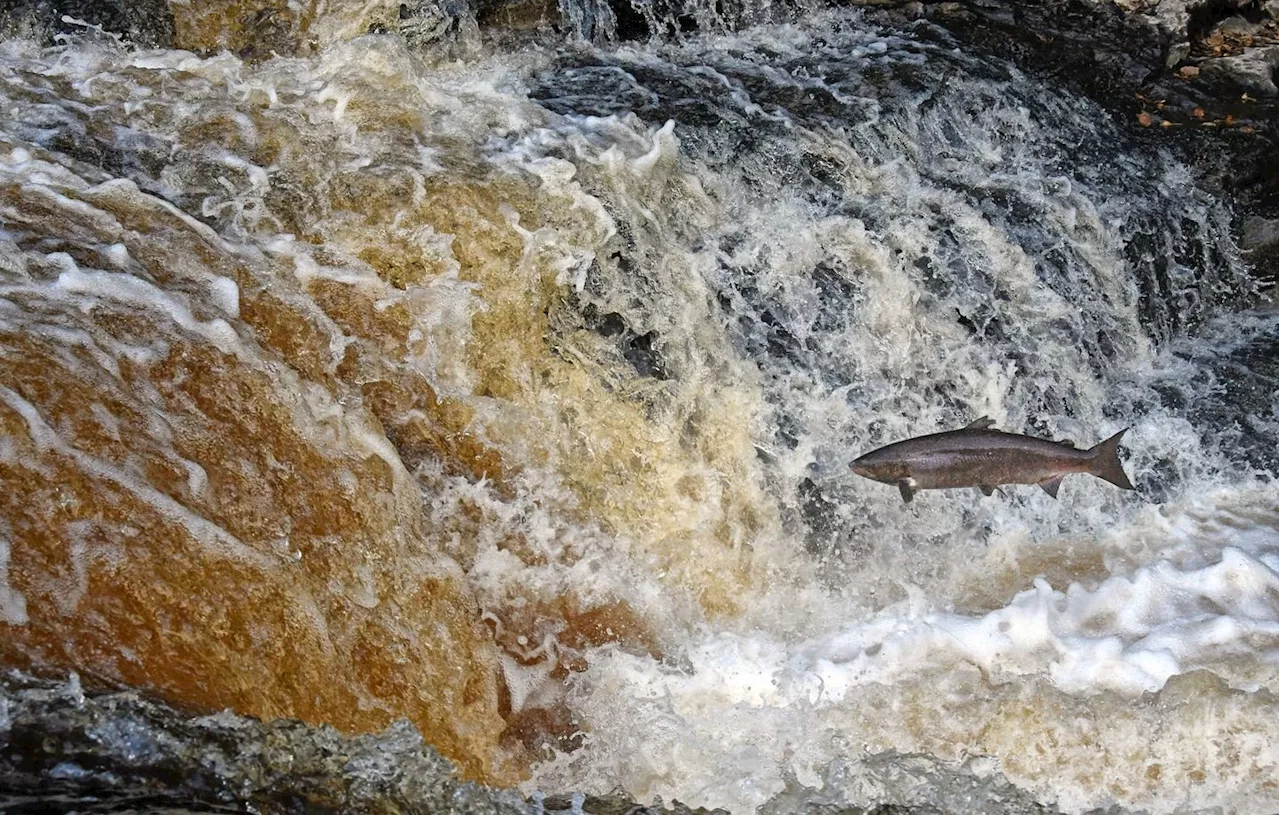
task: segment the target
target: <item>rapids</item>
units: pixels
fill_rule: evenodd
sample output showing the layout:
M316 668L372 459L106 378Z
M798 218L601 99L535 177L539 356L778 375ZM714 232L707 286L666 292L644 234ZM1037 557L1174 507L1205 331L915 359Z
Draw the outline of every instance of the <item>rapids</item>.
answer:
M541 792L610 793L745 811L790 812L807 804L951 806L1015 795L1067 810L1258 812L1275 805L1277 764L1277 315L1232 238L1232 204L1160 137L1003 60L971 50L928 21L893 25L853 9L621 45L536 41L502 48L465 29L445 48L372 33L351 4L312 21L311 50L296 56L135 48L90 27L47 48L18 32L0 44L0 657L11 667L135 690L190 710L292 718L366 734L406 717L470 779ZM904 506L893 488L853 477L846 462L887 441L962 425L987 414L1003 429L1091 444L1129 426L1121 452L1137 492L1071 476L1055 501L1034 488L926 493ZM174 21L204 48L224 44L204 11ZM579 28L618 22L575 5Z

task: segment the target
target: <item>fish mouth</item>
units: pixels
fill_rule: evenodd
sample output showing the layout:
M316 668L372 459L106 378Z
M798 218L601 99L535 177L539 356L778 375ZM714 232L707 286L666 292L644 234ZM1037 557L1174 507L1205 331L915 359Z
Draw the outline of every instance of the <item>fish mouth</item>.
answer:
M866 478L873 478L870 467L865 464L860 463L860 460L856 460L848 464L853 473Z

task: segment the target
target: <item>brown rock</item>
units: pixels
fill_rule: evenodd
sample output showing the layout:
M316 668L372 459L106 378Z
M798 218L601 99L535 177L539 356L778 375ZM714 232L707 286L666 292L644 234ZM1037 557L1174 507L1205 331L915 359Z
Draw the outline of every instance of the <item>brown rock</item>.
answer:
M398 16L398 3L391 0L376 0L370 3L325 6L322 14L316 15L314 4L297 4L279 0L169 0L174 24L174 47L205 53L227 50L254 61L269 58L272 54L289 55L310 53L315 47L364 34L372 28L393 26Z
M276 324L322 333L327 329L292 308L278 269L245 263L199 225L131 187L8 183L0 188L6 228L21 247L58 240L72 252L61 263L36 250L19 254L20 267L1 270L10 301L21 305L0 324L0 439L0 532L7 544L6 602L0 604L0 661L39 670L79 670L87 679L132 685L185 707L327 723L346 731L373 732L406 715L472 777L511 780L496 746L501 729L496 652L457 566L428 543L417 489L371 412L338 402L341 384L298 375L312 365L298 344L260 345L247 318L264 327L264 337L287 336ZM227 307L223 279L238 282L243 308ZM79 270L121 268L129 274ZM90 248L116 246L108 256Z

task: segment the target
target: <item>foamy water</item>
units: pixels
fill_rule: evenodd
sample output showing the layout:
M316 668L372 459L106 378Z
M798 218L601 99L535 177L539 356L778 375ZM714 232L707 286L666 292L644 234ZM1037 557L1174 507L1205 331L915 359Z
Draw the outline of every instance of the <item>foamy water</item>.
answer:
M665 45L523 50L448 61L385 36L337 41L310 57L248 63L175 51L135 52L87 37L47 51L15 39L0 47L0 267L0 479L10 487L0 522L0 613L10 662L86 671L186 703L370 729L407 715L472 775L539 791L611 791L747 812L792 802L945 804L953 794L924 759L1067 809L1252 812L1275 804L1278 511L1275 482L1274 308L1255 293L1227 230L1230 212L1170 153L1136 141L1096 106L959 48L936 29L879 30L851 13ZM1091 445L1128 426L1122 456L1138 492L1072 475L1056 501L1037 490L925 492L904 506L895 489L851 476L846 462L886 441L962 425L983 414L1005 429Z
M683 801L726 802L747 812L785 789L789 777L820 790L828 765L887 751L930 754L958 762L976 756L992 756L1009 779L1072 812L1113 803L1157 811L1224 806L1246 812L1254 790L1264 788L1273 761L1276 617L1275 529L1222 494L1144 521L1144 533L1162 538L1151 560L1140 565L1118 565L1104 578L1058 585L1036 576L1002 607L980 614L956 614L920 593L863 619L843 620L832 597L820 612L797 599L795 612L837 621L827 634L807 639L703 630L681 653L681 665L666 665L613 650L589 657L592 668L574 682L574 707L605 726L592 734L581 756L566 756L541 768L543 784L587 782L592 752L612 757L609 776L642 795L680 789ZM1213 790L1210 784L1171 784L1169 779L1197 774L1227 782ZM1190 706L1178 677L1197 677ZM1188 713L1202 704L1212 706L1213 716ZM1274 501L1269 492L1251 496L1261 506Z

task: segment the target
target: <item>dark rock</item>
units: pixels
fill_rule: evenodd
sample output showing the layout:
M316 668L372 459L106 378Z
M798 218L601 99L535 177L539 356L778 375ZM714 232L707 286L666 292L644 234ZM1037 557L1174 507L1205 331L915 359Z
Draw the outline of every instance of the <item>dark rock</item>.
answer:
M1278 269L1277 255L1280 250L1276 218L1251 216L1244 219L1241 227L1240 248L1246 259L1254 266L1258 278L1265 283L1269 282L1272 288L1276 285Z
M260 721L227 713L195 717L146 700L131 692L105 693L85 692L74 677L67 683L40 680L16 671L0 675L0 811L49 812L184 812L431 813L435 815L517 815L579 811L596 815L695 815L708 812L674 803L670 808L643 806L619 793L606 796L558 795L532 802L513 792L462 781L451 763L430 747L412 725L403 720L377 735L347 736L327 727L313 727L294 720Z
M407 721L398 722L379 734L348 737L328 727L314 727L292 720L262 721L225 712L201 717L148 701L131 692L86 692L74 676L67 682L46 681L12 670L0 676L0 812L167 813L219 812L328 813L427 813L445 815L729 815L725 809L691 808L679 802L642 805L620 790L605 795L563 794L524 796L458 779L454 765L437 753ZM998 811L1018 815L1057 815L1058 810L1037 803L998 774L985 778L928 757L884 753L851 765L834 765L822 790L793 783L762 807L765 814L808 813L815 815L936 815L956 811ZM888 801L868 809L843 803L853 770L862 783L881 789Z
M38 0L31 2L24 0L0 0L0 31L24 28L40 37L47 43L52 43L55 35L60 33L83 32L83 26L64 21L63 17L102 27L106 31L120 35L128 42L147 48L171 48L174 38L174 19L166 0Z
M1171 344L1173 355L1194 362L1197 374L1190 380L1176 373L1152 386L1164 405L1184 416L1194 426L1204 429L1205 442L1230 453L1242 463L1260 474L1275 472L1277 467L1277 420L1276 385L1278 370L1278 345L1274 307L1266 307L1254 313L1239 313L1213 321L1198 332Z
M1238 90L1243 94L1247 94L1260 101L1270 101L1273 107L1277 94L1276 74L1277 70L1277 53L1275 48L1253 49L1242 54L1208 59L1199 64L1198 76L1204 84L1222 87L1222 93L1233 93Z

